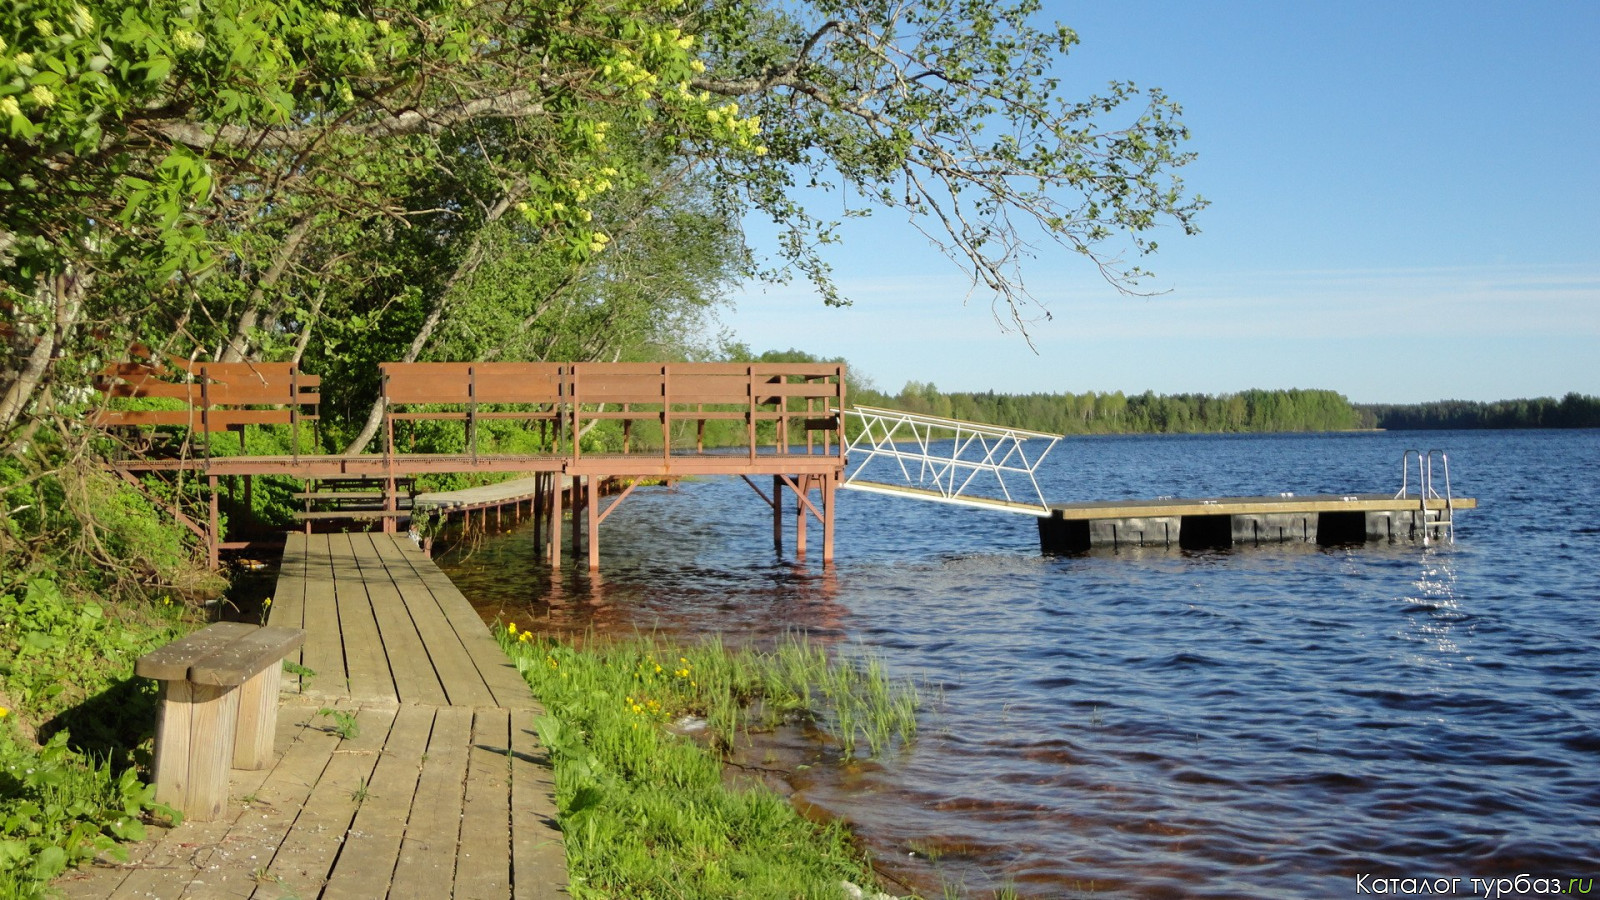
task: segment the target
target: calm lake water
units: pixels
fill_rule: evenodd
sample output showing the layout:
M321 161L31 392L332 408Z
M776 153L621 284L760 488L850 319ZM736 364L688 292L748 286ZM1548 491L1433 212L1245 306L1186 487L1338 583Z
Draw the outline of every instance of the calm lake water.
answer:
M602 527L603 585L570 570L552 585L526 529L505 533L445 562L456 583L485 610L561 631L646 629L762 640L793 627L876 651L899 673L943 686L913 746L867 767L807 769L797 797L852 822L891 875L938 897L941 883L981 897L1008 881L1021 896L1326 897L1355 895L1358 878L1458 878L1463 897L1476 877L1600 877L1600 431L1076 438L1063 441L1045 464L1047 499L1396 491L1404 448L1448 450L1456 494L1479 498L1480 509L1459 514L1454 546L1275 547L1203 552L1109 552L1061 559L1040 555L1033 518L841 491L836 566L824 573L816 543L808 566L773 558L767 509L740 480L724 479L635 492Z

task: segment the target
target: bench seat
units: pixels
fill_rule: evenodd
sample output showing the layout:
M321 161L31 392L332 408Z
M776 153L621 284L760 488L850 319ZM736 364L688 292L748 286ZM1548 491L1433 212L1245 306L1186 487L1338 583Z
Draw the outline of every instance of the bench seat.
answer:
M157 800L183 812L186 817L205 822L217 818L226 806L230 768L260 769L272 764L282 661L304 643L304 630L221 621L148 653L136 662L134 674L160 682L160 700L155 747L154 777Z

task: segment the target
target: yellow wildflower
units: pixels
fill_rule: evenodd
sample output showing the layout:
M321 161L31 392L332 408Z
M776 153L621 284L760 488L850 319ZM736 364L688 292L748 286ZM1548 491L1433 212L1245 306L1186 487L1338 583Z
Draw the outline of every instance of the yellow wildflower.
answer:
M518 631L517 627L514 622L510 622L512 623L508 623L507 630L509 635L516 635Z
M9 715L10 711L7 707L0 706L0 719L2 719Z

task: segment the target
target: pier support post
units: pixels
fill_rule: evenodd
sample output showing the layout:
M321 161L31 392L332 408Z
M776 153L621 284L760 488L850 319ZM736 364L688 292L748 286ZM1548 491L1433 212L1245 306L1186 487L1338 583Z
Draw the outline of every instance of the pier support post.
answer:
M781 556L783 548L782 533L782 494L784 487L782 476L774 475L772 481L773 539L774 552Z
M219 546L221 542L218 488L219 484L218 477L213 475L208 477L209 491L209 519L207 531L207 544L209 565L212 570L218 569L220 565L220 550Z
M833 472L822 476L823 529L823 561L825 566L832 564L834 557L835 515L835 504L836 476Z
M561 537L562 504L561 491L558 480L559 474L552 474L552 481L550 512L549 545L548 560L553 571L559 571L561 562Z
M807 521L810 514L806 502L808 497L811 481L811 475L801 475L796 478L796 492L797 496L796 511L796 552L795 557L797 562L804 562L806 558L807 544Z
M582 505L582 494L581 487L584 476L572 476L569 483L572 524L571 536L572 544L572 553L574 561L578 559L581 547L580 512Z
M544 523L543 514L546 503L545 497L548 481L548 473L537 473L535 480L535 490L532 502L532 516L534 523L534 542L536 546L541 544L544 536Z
M597 573L600 567L599 550L599 518L597 514L599 508L599 483L595 475L589 475L587 482L587 496L586 500L588 532L588 554L589 570Z

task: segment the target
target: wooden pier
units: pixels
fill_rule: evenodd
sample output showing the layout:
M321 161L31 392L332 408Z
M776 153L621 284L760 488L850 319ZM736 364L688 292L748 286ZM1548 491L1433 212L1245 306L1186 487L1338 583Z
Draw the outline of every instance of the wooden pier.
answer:
M1343 495L1228 497L1187 499L1173 498L1052 504L1049 515L1037 519L1042 550L1048 553L1076 553L1096 548L1171 547L1199 549L1292 542L1304 542L1327 545L1441 537L1453 527L1453 511L1477 508L1474 498L1454 498L1359 494Z
M497 898L529 900L567 896L563 841L554 823L554 786L547 759L534 735L534 721L543 711L471 605L407 537L381 534L290 535L268 622L303 627L309 636L298 662L315 674L286 675L274 766L260 771L234 770L230 808L218 820L163 829L131 848L132 861L71 872L55 884L68 898L254 898Z
M111 402L156 399L181 401L185 409L105 409L94 416L95 423L127 434L130 446L155 448L158 428L173 429L168 446L181 451L163 458L143 451L113 467L135 485L139 475L200 479L208 488L209 510L173 509L174 516L206 542L214 566L221 550L255 545L224 539L221 504L224 482L241 479L247 507L253 478L267 476L381 485L382 500L349 510L312 511L308 504L329 494L305 490L303 520L377 520L388 533L413 513L397 486L419 475L450 473L514 473L532 477L508 495L491 488L464 503L434 503L431 509L483 510L526 501L548 523L545 555L553 567L560 567L563 510L587 517L588 567L599 569L599 526L626 492L601 509L598 485L607 479L672 478L716 475L773 478L773 494L761 496L773 512L775 535L785 508L782 494L792 492L802 534L808 515L823 524L823 560L833 559L834 490L843 476L845 367L837 364L691 363L382 363L383 439L378 453L245 455L212 435L242 430L249 426L284 425L295 440L318 420L320 380L285 364L195 364L176 359L171 366L132 362L112 364L101 372L100 388ZM542 452L497 453L483 446L481 432L499 420L520 422L538 430ZM458 428L464 449L450 453L411 453L418 429ZM600 453L584 447L585 435L602 422L620 423L621 445ZM733 447L706 446L708 422L735 423L741 440Z

